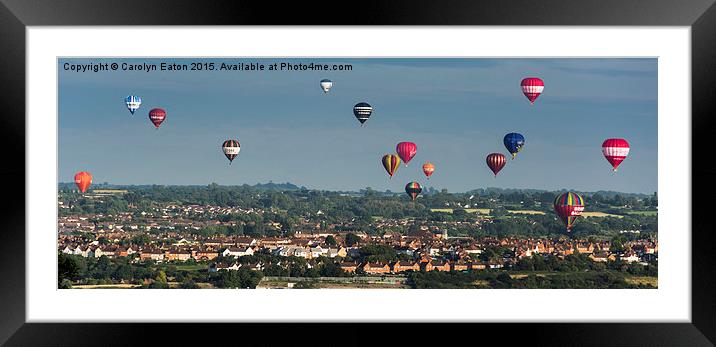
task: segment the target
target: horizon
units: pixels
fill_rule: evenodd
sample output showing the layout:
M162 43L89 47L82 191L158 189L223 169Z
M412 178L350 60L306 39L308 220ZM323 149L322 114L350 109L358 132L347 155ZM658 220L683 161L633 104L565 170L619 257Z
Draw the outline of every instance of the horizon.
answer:
M102 71L95 73L64 72L62 64L97 62L239 62L247 59L166 59L58 58L58 181L72 178L77 171L89 171L97 182L122 182L115 185L203 186L213 182L228 187L264 181L289 182L315 190L354 191L371 187L377 191L402 191L405 183L413 181L454 192L464 192L489 184L502 189L609 191L647 195L658 191L657 168L657 59L492 59L416 58L314 59L251 58L249 62L314 62L352 64L354 71L232 72L190 72ZM526 135L526 147L495 178L485 164L485 156L492 152L507 153L501 141L504 134L515 131ZM401 166L391 181L379 163L384 154L394 152L399 141L416 141L419 151L408 167ZM626 137L633 149L616 174L601 154L601 141L613 137ZM521 92L518 81L527 76L539 76L545 80L545 91L532 106ZM364 100L375 108L371 117L362 128L351 113L353 105ZM219 148L223 141L230 138L239 140L242 148L231 167ZM167 120L156 131L145 115L155 106L167 109ZM122 101L129 94L139 95L144 102L132 117ZM435 174L427 181L419 168L426 160L436 164ZM325 95L319 88L320 79L332 78L334 87Z
M130 188L141 187L203 187L208 188L210 185L215 184L220 187L254 187L273 184L276 185L291 185L301 189L316 191L333 192L349 192L358 193L369 188L377 192L390 192L396 194L404 194L404 190L396 191L388 189L380 190L370 187L365 187L354 190L334 190L315 188L290 182L275 182L269 181L269 182L249 184L251 183L235 184L220 184L215 182L211 182L207 184L118 184L107 182L93 182L88 191L97 186L124 187ZM652 196L656 191L649 193L637 193L609 190L604 190L588 191L564 188L550 190L535 188L477 187L462 191L446 191L450 194L464 194L479 190L505 190L524 191L547 192L558 192L569 191L581 193L589 193L594 194L602 192L607 193L634 195ZM423 191L422 196L428 189L439 191L444 188L438 188L421 184ZM67 182L58 182L58 186L65 185L69 185L74 188L76 187L74 182L71 181Z

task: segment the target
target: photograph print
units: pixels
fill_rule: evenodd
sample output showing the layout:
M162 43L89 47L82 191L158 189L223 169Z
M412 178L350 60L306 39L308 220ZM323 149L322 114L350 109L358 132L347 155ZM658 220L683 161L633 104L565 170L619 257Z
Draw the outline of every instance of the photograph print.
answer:
M658 289L657 58L190 58L58 58L57 286L61 289L210 289L215 288L262 289Z

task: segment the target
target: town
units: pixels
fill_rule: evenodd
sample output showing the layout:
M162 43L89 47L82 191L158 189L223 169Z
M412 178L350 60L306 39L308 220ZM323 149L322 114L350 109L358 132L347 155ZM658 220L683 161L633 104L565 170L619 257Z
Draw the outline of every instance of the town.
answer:
M145 187L99 187L84 195L61 185L58 204L58 247L61 288L95 288L104 286L122 288L505 288L559 287L656 288L658 242L656 236L656 196L604 193L587 194L587 212L571 233L565 232L548 209L555 192L483 190L457 194L431 190L413 204L397 194L366 189L359 192L327 192L271 183L263 186Z

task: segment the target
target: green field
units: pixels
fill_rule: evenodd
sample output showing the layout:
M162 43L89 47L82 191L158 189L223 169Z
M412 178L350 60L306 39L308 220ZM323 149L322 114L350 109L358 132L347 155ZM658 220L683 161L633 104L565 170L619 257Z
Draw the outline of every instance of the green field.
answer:
M520 214L539 215L545 215L546 213L542 211L530 210L508 210L509 213L516 214Z
M170 264L166 263L162 265L168 266L172 266L171 265L175 266L177 270L190 271L194 271L207 270L209 266L205 263L185 264L178 263L176 264Z
M586 217L610 217L623 218L623 216L619 215L612 214L601 212L582 212L581 216Z
M645 284L650 285L656 288L658 288L658 278L656 277L640 276L626 276L625 279L627 283L634 284Z
M463 209L468 213L473 213L488 214L490 213L490 209L484 208L466 208L468 209ZM438 209L433 208L432 210L431 208L431 212L452 213L453 213L454 209L450 208L436 208Z
M659 212L655 210L652 210L648 211L630 211L625 213L635 215L652 216L656 216L658 213Z

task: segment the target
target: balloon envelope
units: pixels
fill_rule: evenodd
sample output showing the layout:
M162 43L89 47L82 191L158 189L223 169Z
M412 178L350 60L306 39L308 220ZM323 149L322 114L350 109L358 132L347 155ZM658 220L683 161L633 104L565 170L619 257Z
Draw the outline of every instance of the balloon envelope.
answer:
M411 199L413 201L415 201L417 197L421 192L422 188L418 182L413 181L413 182L408 183L405 188L405 190L408 195Z
M140 106L142 102L141 98L138 96L132 95L130 95L125 98L125 103L128 109L131 113L133 115L137 109L139 109Z
M567 228L567 232L571 230L576 220L583 212L585 204L584 199L578 194L571 192L567 192L557 196L554 202L554 209L556 213L560 218Z
M399 142L396 147L396 151L407 167L408 162L415 156L417 151L417 147L415 143L411 142Z
M506 159L504 155L500 153L490 153L486 158L486 162L488 166L493 172L495 176L499 173L500 170L504 167L506 163Z
M82 171L75 174L74 179L75 183L79 189L82 193L85 193L89 186L91 185L92 181L92 175L88 172L86 172Z
M222 150L225 156L229 159L230 163L230 164L239 153L240 151L240 145L238 141L236 140L227 140L223 142L222 146Z
M155 108L149 111L149 118L156 128L159 128L163 121L165 120L166 116L166 111L160 108Z
M618 167L622 162L628 155L630 150L630 146L628 142L624 139L616 138L612 138L604 141L602 145L602 150L603 154L607 160L612 166L614 171L616 171Z
M398 168L400 163L400 158L397 156L393 154L385 154L387 155L383 156L382 161L383 166L391 178L394 175Z
M326 93L330 90L333 84L334 83L330 80L328 79L324 79L320 81L320 86L322 90Z
M521 151L525 143L524 135L517 133L509 133L505 135L503 141L504 145L511 154L513 159L514 159L517 153Z
M540 78L532 77L526 77L521 82L521 88L523 93L529 100L533 104L536 99L540 96L544 89L544 82Z
M363 124L370 118L373 109L372 106L365 102L360 102L354 106L353 111L354 115L358 120L361 124Z
M435 166L431 162L427 162L423 164L422 168L424 173L428 179L429 179L432 174L433 174L435 170Z

